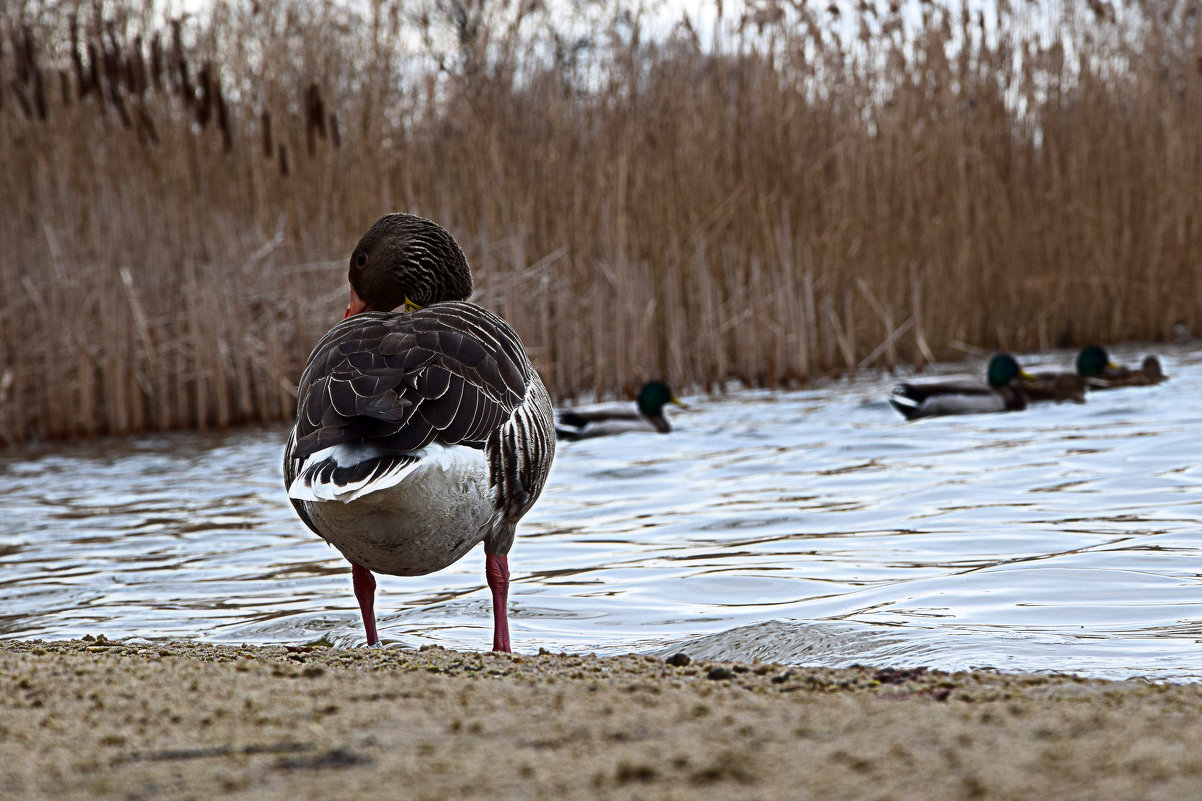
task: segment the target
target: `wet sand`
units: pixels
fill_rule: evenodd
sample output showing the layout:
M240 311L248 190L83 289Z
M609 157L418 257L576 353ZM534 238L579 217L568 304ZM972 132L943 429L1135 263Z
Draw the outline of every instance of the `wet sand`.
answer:
M1035 799L1174 799L1202 797L1202 687L979 672L948 674L925 670L823 669L696 662L678 666L649 656L505 655L426 650L214 646L191 643L119 644L102 639L64 642L0 641L0 795L22 799L554 799Z

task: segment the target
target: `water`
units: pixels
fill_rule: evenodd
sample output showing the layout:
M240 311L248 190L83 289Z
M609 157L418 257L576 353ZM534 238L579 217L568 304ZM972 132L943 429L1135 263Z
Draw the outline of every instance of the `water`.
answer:
M1023 413L904 422L883 400L893 379L880 374L797 392L737 392L723 399L689 398L692 408L672 415L678 431L562 444L545 496L523 523L512 555L511 630L518 651L691 653L696 657L779 660L798 664L980 667L1188 681L1202 679L1202 495L1196 436L1202 416L1202 350L1157 347L1173 380L1161 386L1092 394L1087 405L1041 405ZM63 638L102 633L111 638L183 638L230 643L326 642L350 647L364 641L346 562L302 526L283 495L279 464L284 430L216 435L174 435L76 445L0 457L0 638ZM384 642L483 650L491 643L490 605L479 548L449 569L423 578L381 577L376 609ZM1143 351L1116 350L1123 361L1134 361Z

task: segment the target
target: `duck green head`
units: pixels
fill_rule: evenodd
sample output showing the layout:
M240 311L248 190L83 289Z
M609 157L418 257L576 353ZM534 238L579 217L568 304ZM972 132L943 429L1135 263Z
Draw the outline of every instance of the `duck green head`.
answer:
M1080 351L1076 363L1076 369L1078 374L1084 377L1099 376L1108 369L1112 369L1116 366L1111 362L1106 351L1100 346L1092 345L1084 348Z
M1000 353L992 356L987 369L987 379L990 386L997 388L1004 387L1017 377L1029 377L1021 368L1015 358L1009 354Z
M637 405L642 414L649 417L657 417L662 415L664 405L671 403L684 408L688 407L676 398L666 384L660 381L651 381L642 386L637 397Z

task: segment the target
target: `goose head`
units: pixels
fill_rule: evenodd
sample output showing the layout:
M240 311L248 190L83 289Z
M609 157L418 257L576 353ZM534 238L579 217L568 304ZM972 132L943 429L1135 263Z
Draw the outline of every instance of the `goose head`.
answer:
M447 230L432 221L411 214L393 213L378 219L358 242L350 257L348 277L352 294L345 317L366 311L392 311L403 306L409 310L444 301L466 300L472 292L472 276L462 249Z

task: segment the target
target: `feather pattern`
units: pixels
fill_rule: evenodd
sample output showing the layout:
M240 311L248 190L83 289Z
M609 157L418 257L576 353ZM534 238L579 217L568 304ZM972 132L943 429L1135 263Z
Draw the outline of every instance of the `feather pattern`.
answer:
M299 408L293 457L301 459L338 443L371 440L392 452L415 451L435 441L484 446L489 434L509 418L525 397L532 370L512 329L493 313L467 302L448 302L407 314L371 312L354 316L336 325L315 347L298 387Z
M369 493L389 488L398 484L419 465L421 458L418 454L390 454L369 445L356 446L344 443L313 453L301 462L288 482L289 496L295 500L316 501L339 501L347 503Z

